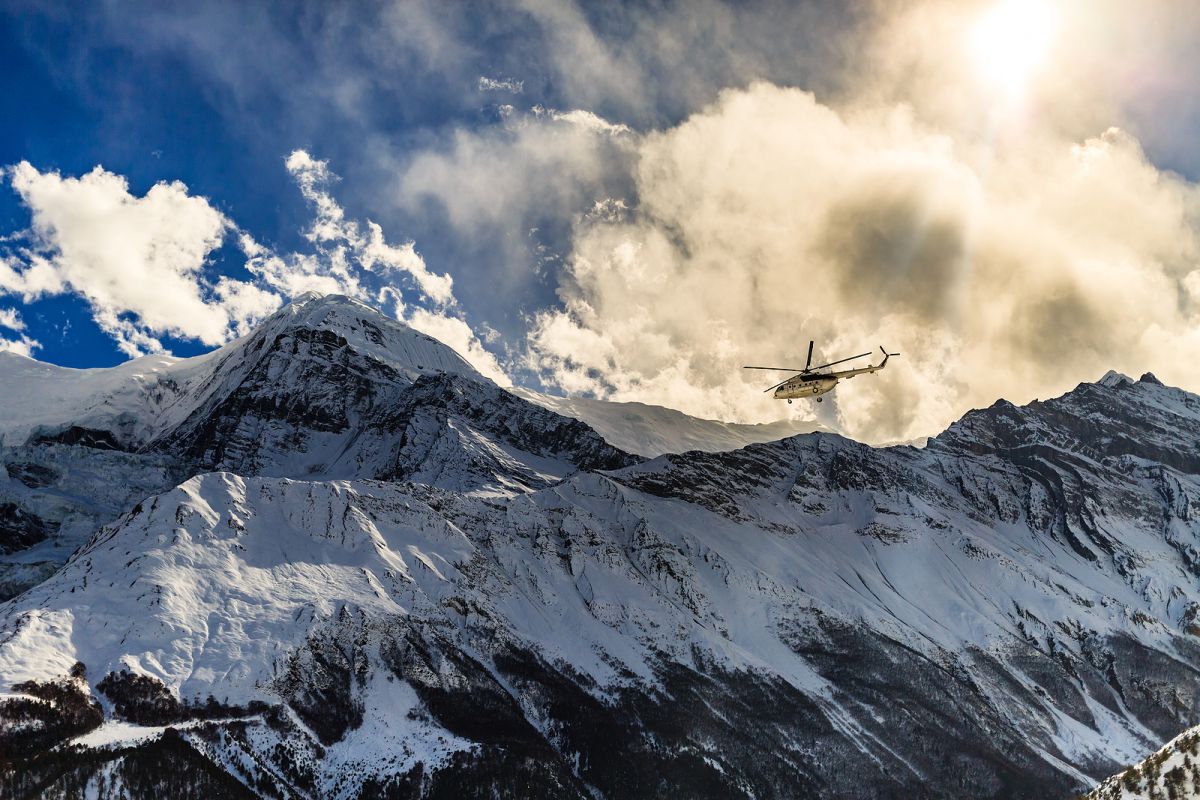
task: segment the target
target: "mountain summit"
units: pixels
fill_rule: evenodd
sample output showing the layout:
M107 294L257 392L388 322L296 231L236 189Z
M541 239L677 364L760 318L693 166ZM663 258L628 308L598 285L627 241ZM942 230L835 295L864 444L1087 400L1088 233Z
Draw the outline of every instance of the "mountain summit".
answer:
M312 297L281 311L251 335L201 359L120 366L121 373L57 371L18 359L0 365L44 376L21 391L58 391L37 415L5 416L3 541L12 599L0 606L0 785L6 795L369 797L1069 797L1200 721L1200 543L1192 510L1200 499L1200 398L1145 377L1085 384L1055 400L972 411L925 447L871 448L829 433L814 433L723 452L692 451L643 460L611 445L591 428L496 387L439 344L345 299Z

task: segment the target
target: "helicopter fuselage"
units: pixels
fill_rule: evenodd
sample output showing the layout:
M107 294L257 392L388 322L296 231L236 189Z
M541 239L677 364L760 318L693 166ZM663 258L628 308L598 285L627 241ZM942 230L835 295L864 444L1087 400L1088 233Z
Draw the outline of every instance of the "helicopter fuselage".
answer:
M776 389L773 395L774 399L795 399L816 397L834 389L838 382L838 377L822 375L799 377L788 381Z

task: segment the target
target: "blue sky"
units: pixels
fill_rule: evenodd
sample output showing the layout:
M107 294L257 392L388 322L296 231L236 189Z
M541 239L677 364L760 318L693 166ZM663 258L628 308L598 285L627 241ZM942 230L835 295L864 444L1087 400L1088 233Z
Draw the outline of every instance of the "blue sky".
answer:
M0 275L0 338L42 360L77 367L109 365L160 348L181 356L207 351L309 285L342 289L449 341L509 380L552 390L667 404L701 415L759 421L785 412L758 399L737 367L745 360L789 359L811 336L833 356L885 336L912 355L908 369L821 411L865 438L922 433L1001 393L1030 400L1113 368L1155 371L1197 390L1200 376L1159 350L1185 347L1195 332L1197 226L1194 61L1198 16L1188 3L1166 2L1148 11L1105 0L861 3L582 3L536 0L489 3L180 4L104 2L68 11L10 0L0 4L0 145L0 255L10 271ZM1010 43L988 15L1009 6L1024 34ZM997 46L999 65L981 63L980 36ZM1041 27L1046 52L1022 52ZM1066 371L1049 340L1073 349ZM163 294L158 316L140 282Z
M437 4L311 4L298 13L294 4L203 4L203 10L164 10L156 3L103 3L84 9L48 11L40 4L9 3L0 19L0 100L10 124L0 129L0 164L28 161L40 170L78 176L98 165L127 179L136 197L160 180L181 181L257 237L280 247L297 246L306 208L283 166L287 154L300 147L329 162L343 180L338 199L353 213L374 218L403 238L416 239L423 255L442 270L524 271L530 264L487 265L491 243L457 243L435 208L415 221L397 213L380 160L398 170L413 151L433 147L453 130L479 130L497 124L501 105L571 110L579 106L572 93L589 95L588 108L609 119L649 129L676 121L724 87L772 69L738 75L737 53L697 58L698 65L638 63L640 75L660 70L688 73L686 80L664 80L652 98L588 89L564 78L550 57L543 12L521 10L520 4L465 4L453 15ZM106 365L126 358L91 322L86 303L68 293L20 305L41 359L73 366ZM617 42L645 11L597 5L572 9L603 38ZM552 281L521 279L521 297L506 297L528 311L554 300ZM9 233L29 225L29 214L11 191L0 196L0 219ZM760 40L765 33L756 20L788 13L797 24L817 15L787 12L788 4L765 4L745 17ZM481 309L490 322L518 333L517 307ZM492 292L471 282L459 289L467 307L487 305ZM206 346L170 334L163 341L178 355L206 350ZM215 270L237 270L236 258L213 258ZM480 90L481 77L521 89ZM560 221L541 220L544 233ZM757 50L760 43L748 38L742 46ZM775 71L797 73L785 63ZM665 12L656 25L671 24Z

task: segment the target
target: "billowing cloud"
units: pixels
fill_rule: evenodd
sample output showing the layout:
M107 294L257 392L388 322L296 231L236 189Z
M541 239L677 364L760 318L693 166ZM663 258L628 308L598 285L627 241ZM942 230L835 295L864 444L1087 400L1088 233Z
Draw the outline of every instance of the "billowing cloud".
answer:
M22 245L0 262L0 292L21 296L26 301L71 291L85 298L96 321L130 356L163 349L157 337L166 334L217 345L242 332L280 303L277 296L231 278L212 279L204 270L210 254L218 247L233 224L203 198L192 196L181 182L159 182L140 198L130 193L126 179L98 167L82 177L64 177L56 172L41 172L25 161L5 171L10 183L32 215L31 227Z
M452 225L465 235L480 235L480 227L519 230L540 217L557 216L591 204L596 193L605 190L610 179L623 180L626 161L624 140L612 135L628 132L628 128L612 124L587 111L559 112L538 107L499 126L478 131L456 130L445 146L420 151L404 171L396 192L404 208L415 209L422 202L434 200L445 210Z
M1200 21L1184 4L1065 0L1044 4L1056 17L1056 36L1019 91L1002 97L973 63L974 27L995 0L750 4L705 0L596 7L576 2L517 0L451 16L422 1L385 4L359 15L315 13L312 26L284 26L271 10L236 18L197 11L98 8L97 55L116 47L188 62L230 130L272 148L280 141L315 141L356 179L355 205L373 204L440 258L431 272L411 241L388 239L374 223L345 218L327 164L300 152L287 162L315 213L304 252L280 253L227 225L221 236L238 236L254 281L222 285L200 277L199 297L235 320L252 314L258 290L281 298L309 289L345 292L385 306L488 363L458 301L504 330L515 349L528 320L527 364L564 390L661 403L708 416L757 421L814 408L771 403L758 392L771 377L741 372L743 362L801 357L810 336L830 359L884 343L905 353L886 373L849 382L818 408L855 435L878 440L932 432L973 405L1046 396L1113 367L1137 374L1146 369L1193 389L1200 383L1187 354L1199 343L1196 186L1156 164L1197 174L1192 132L1199 96L1184 64ZM64 291L64 270L50 247L3 255L0 284L25 297ZM129 338L159 335L127 308L103 323Z
M773 375L740 370L744 363L792 366L815 338L819 357L831 359L884 345L905 354L884 372L849 382L835 396L843 427L852 435L878 441L934 433L969 408L1003 397L1021 401L1047 396L1111 369L1160 371L1162 378L1200 386L1200 369L1179 342L1200 340L1198 187L1152 166L1133 138L1115 128L1078 144L1045 136L1017 152L986 153L921 124L903 105L840 112L802 91L761 84L725 93L716 104L674 128L643 137L637 147L635 213L581 218L559 292L563 307L537 314L530 339L530 365L565 390L668 405L702 416L753 421L779 412L760 392Z

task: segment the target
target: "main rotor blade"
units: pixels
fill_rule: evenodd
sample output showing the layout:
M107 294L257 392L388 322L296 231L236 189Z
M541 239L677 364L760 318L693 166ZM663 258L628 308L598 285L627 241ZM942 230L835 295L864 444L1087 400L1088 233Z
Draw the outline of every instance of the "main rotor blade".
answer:
M775 371L789 371L798 373L802 373L806 370L795 368L781 368L775 367L753 366L744 366L744 369L772 370Z
M810 371L813 352L815 341L810 339L806 362L805 372Z
M871 355L872 353L868 352L858 355L849 357L815 367L811 370L817 370L859 358Z

